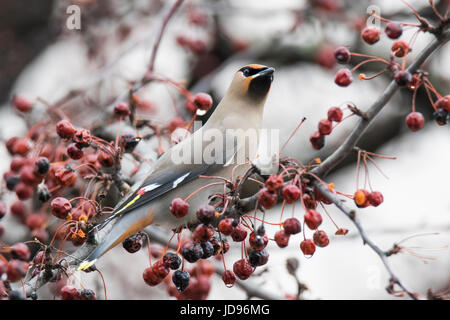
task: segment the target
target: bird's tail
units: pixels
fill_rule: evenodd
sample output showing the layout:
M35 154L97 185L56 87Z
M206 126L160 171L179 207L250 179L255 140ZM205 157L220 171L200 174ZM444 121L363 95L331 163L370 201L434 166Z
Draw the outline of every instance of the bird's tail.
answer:
M153 222L154 214L151 210L149 213L148 209L142 208L121 216L107 232L106 236L104 238L92 252L82 261L77 270L86 270L93 266L100 257L120 243Z

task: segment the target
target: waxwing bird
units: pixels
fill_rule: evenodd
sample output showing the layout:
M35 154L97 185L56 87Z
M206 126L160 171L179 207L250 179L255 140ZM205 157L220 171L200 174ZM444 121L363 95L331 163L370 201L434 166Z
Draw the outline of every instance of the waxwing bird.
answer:
M133 187L134 192L118 205L112 215L103 222L99 228L94 228L92 232L105 232L102 240L79 266L77 270L87 270L105 253L129 237L151 224L172 229L195 221L197 208L209 202L209 196L216 194L223 194L226 190L224 183L212 184L212 179L205 179L204 176L218 176L230 179L246 172L251 164L244 164L255 158L257 151L254 144L258 139L262 123L264 105L273 80L274 68L256 64L252 64L242 68L236 72L226 93L204 126L165 152L157 161L147 178ZM181 218L175 217L169 210L172 200L176 198L186 199L189 195L189 213ZM201 188L208 184L213 185L207 188Z

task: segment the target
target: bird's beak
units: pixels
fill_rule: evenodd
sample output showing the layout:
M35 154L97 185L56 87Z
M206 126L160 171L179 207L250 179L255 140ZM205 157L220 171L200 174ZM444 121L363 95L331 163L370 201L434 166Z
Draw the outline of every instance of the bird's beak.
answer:
M263 69L251 77L253 79L261 77L271 77L273 74L275 70L276 69L272 67L268 67L268 68Z

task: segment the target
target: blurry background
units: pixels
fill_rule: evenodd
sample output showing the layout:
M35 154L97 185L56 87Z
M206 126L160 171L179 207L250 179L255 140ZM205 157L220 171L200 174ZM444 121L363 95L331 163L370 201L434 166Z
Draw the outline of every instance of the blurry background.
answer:
M391 80L387 74L370 81L358 81L356 72L351 86L342 89L334 84L334 74L341 67L334 62L333 51L338 46L348 46L354 51L388 58L392 41L384 36L373 46L366 45L359 36L366 23L366 10L371 5L377 5L383 17L403 22L416 22L410 10L400 1L290 0L186 0L169 25L156 59L155 72L186 84L192 92L211 92L216 103L221 99L234 72L247 63L267 64L276 68L275 78L265 110L264 126L281 129L282 144L304 116L307 120L287 146L285 153L306 162L315 157L326 157L343 141L357 120L352 118L339 125L327 139L325 148L318 152L311 148L309 137L329 108L351 102L365 111ZM174 1L162 0L143 0L123 1L105 0L51 1L18 0L3 2L0 11L0 131L2 139L25 134L25 123L10 107L11 96L16 93L35 101L38 97L55 103L70 92L76 93L63 106L72 111L75 125L90 127L100 120L105 107L129 88L131 82L142 77L148 65L151 49L164 15ZM369 151L397 157L397 160L377 160L378 165L389 178L384 178L372 165L370 174L372 186L383 193L385 201L380 207L360 210L362 223L374 241L384 249L389 249L393 243L411 235L432 232L441 234L416 238L405 243L418 253L432 257L424 262L412 255L402 254L392 257L395 270L408 288L425 294L430 287L434 292L447 288L450 282L450 255L447 246L450 239L450 209L448 160L450 156L449 126L437 126L431 117L432 109L423 90L418 91L416 108L425 115L426 125L421 131L413 133L406 128L403 118L411 111L411 92L403 88L395 95L366 132L358 146ZM295 294L297 289L285 266L286 259L294 257L300 261L298 276L309 289L302 297L325 299L378 299L393 298L386 293L387 275L376 255L364 245L352 225L337 209L326 207L339 226L351 229L346 237L331 236L329 246L318 251L311 259L305 259L299 249L300 235L291 239L289 247L282 250L272 244L267 271L251 279L270 291L285 294ZM150 288L142 280L142 271L148 265L145 251L132 256L118 246L96 265L104 272L109 298L122 299L168 298L163 287ZM144 116L156 122L167 123L178 113L188 119L183 100L172 88L155 83L140 90L137 95L152 105ZM450 46L447 45L429 59L424 68L430 72L430 78L439 92L449 95L450 81ZM355 168L353 155L328 178L342 192L352 194L355 189ZM236 287L227 289L216 276L209 299L245 298L245 293ZM11 218L4 221L7 231L2 240L8 242L23 240L26 231ZM70 30L66 27L67 7L73 3L81 7L81 30ZM419 34L408 59L412 59L433 38L430 34ZM423 15L432 21L434 17L426 0L408 1ZM97 274L81 274L81 280L101 289ZM359 71L370 75L379 71L379 64L368 64ZM237 246L226 258L230 266L239 253ZM442 13L448 7L449 1L441 0L435 5ZM408 42L415 30L405 29L402 39ZM324 230L334 230L331 222L324 218ZM279 216L279 208L269 212L275 222ZM7 169L10 161L0 161L2 172ZM5 149L1 147L1 159L9 157ZM37 110L31 117L40 117ZM155 155L147 150L148 158ZM352 59L354 65L360 60Z

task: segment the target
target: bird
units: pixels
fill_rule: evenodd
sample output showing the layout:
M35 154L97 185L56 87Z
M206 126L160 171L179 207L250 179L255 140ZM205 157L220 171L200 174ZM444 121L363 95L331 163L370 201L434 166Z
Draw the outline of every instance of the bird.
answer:
M228 179L244 174L252 163L248 160L256 159L258 150L251 146L255 139L258 140L262 123L264 106L273 81L274 68L259 64L250 64L241 68L235 73L225 94L204 125L189 136L166 151L155 163L148 176L130 189L136 190L118 204L113 212L101 225L101 230L105 233L101 240L79 265L77 269L87 271L94 265L99 258L117 245L151 224L172 230L184 225L195 222L196 217L195 213L201 205L208 204L210 195L225 193L226 187L220 183L215 184L204 177L222 177ZM195 192L189 199L189 212L185 217L177 218L168 210L174 198L185 198ZM207 184L212 184L207 188L202 188ZM100 232L98 227L92 232ZM211 145L215 146L215 150L211 150Z

